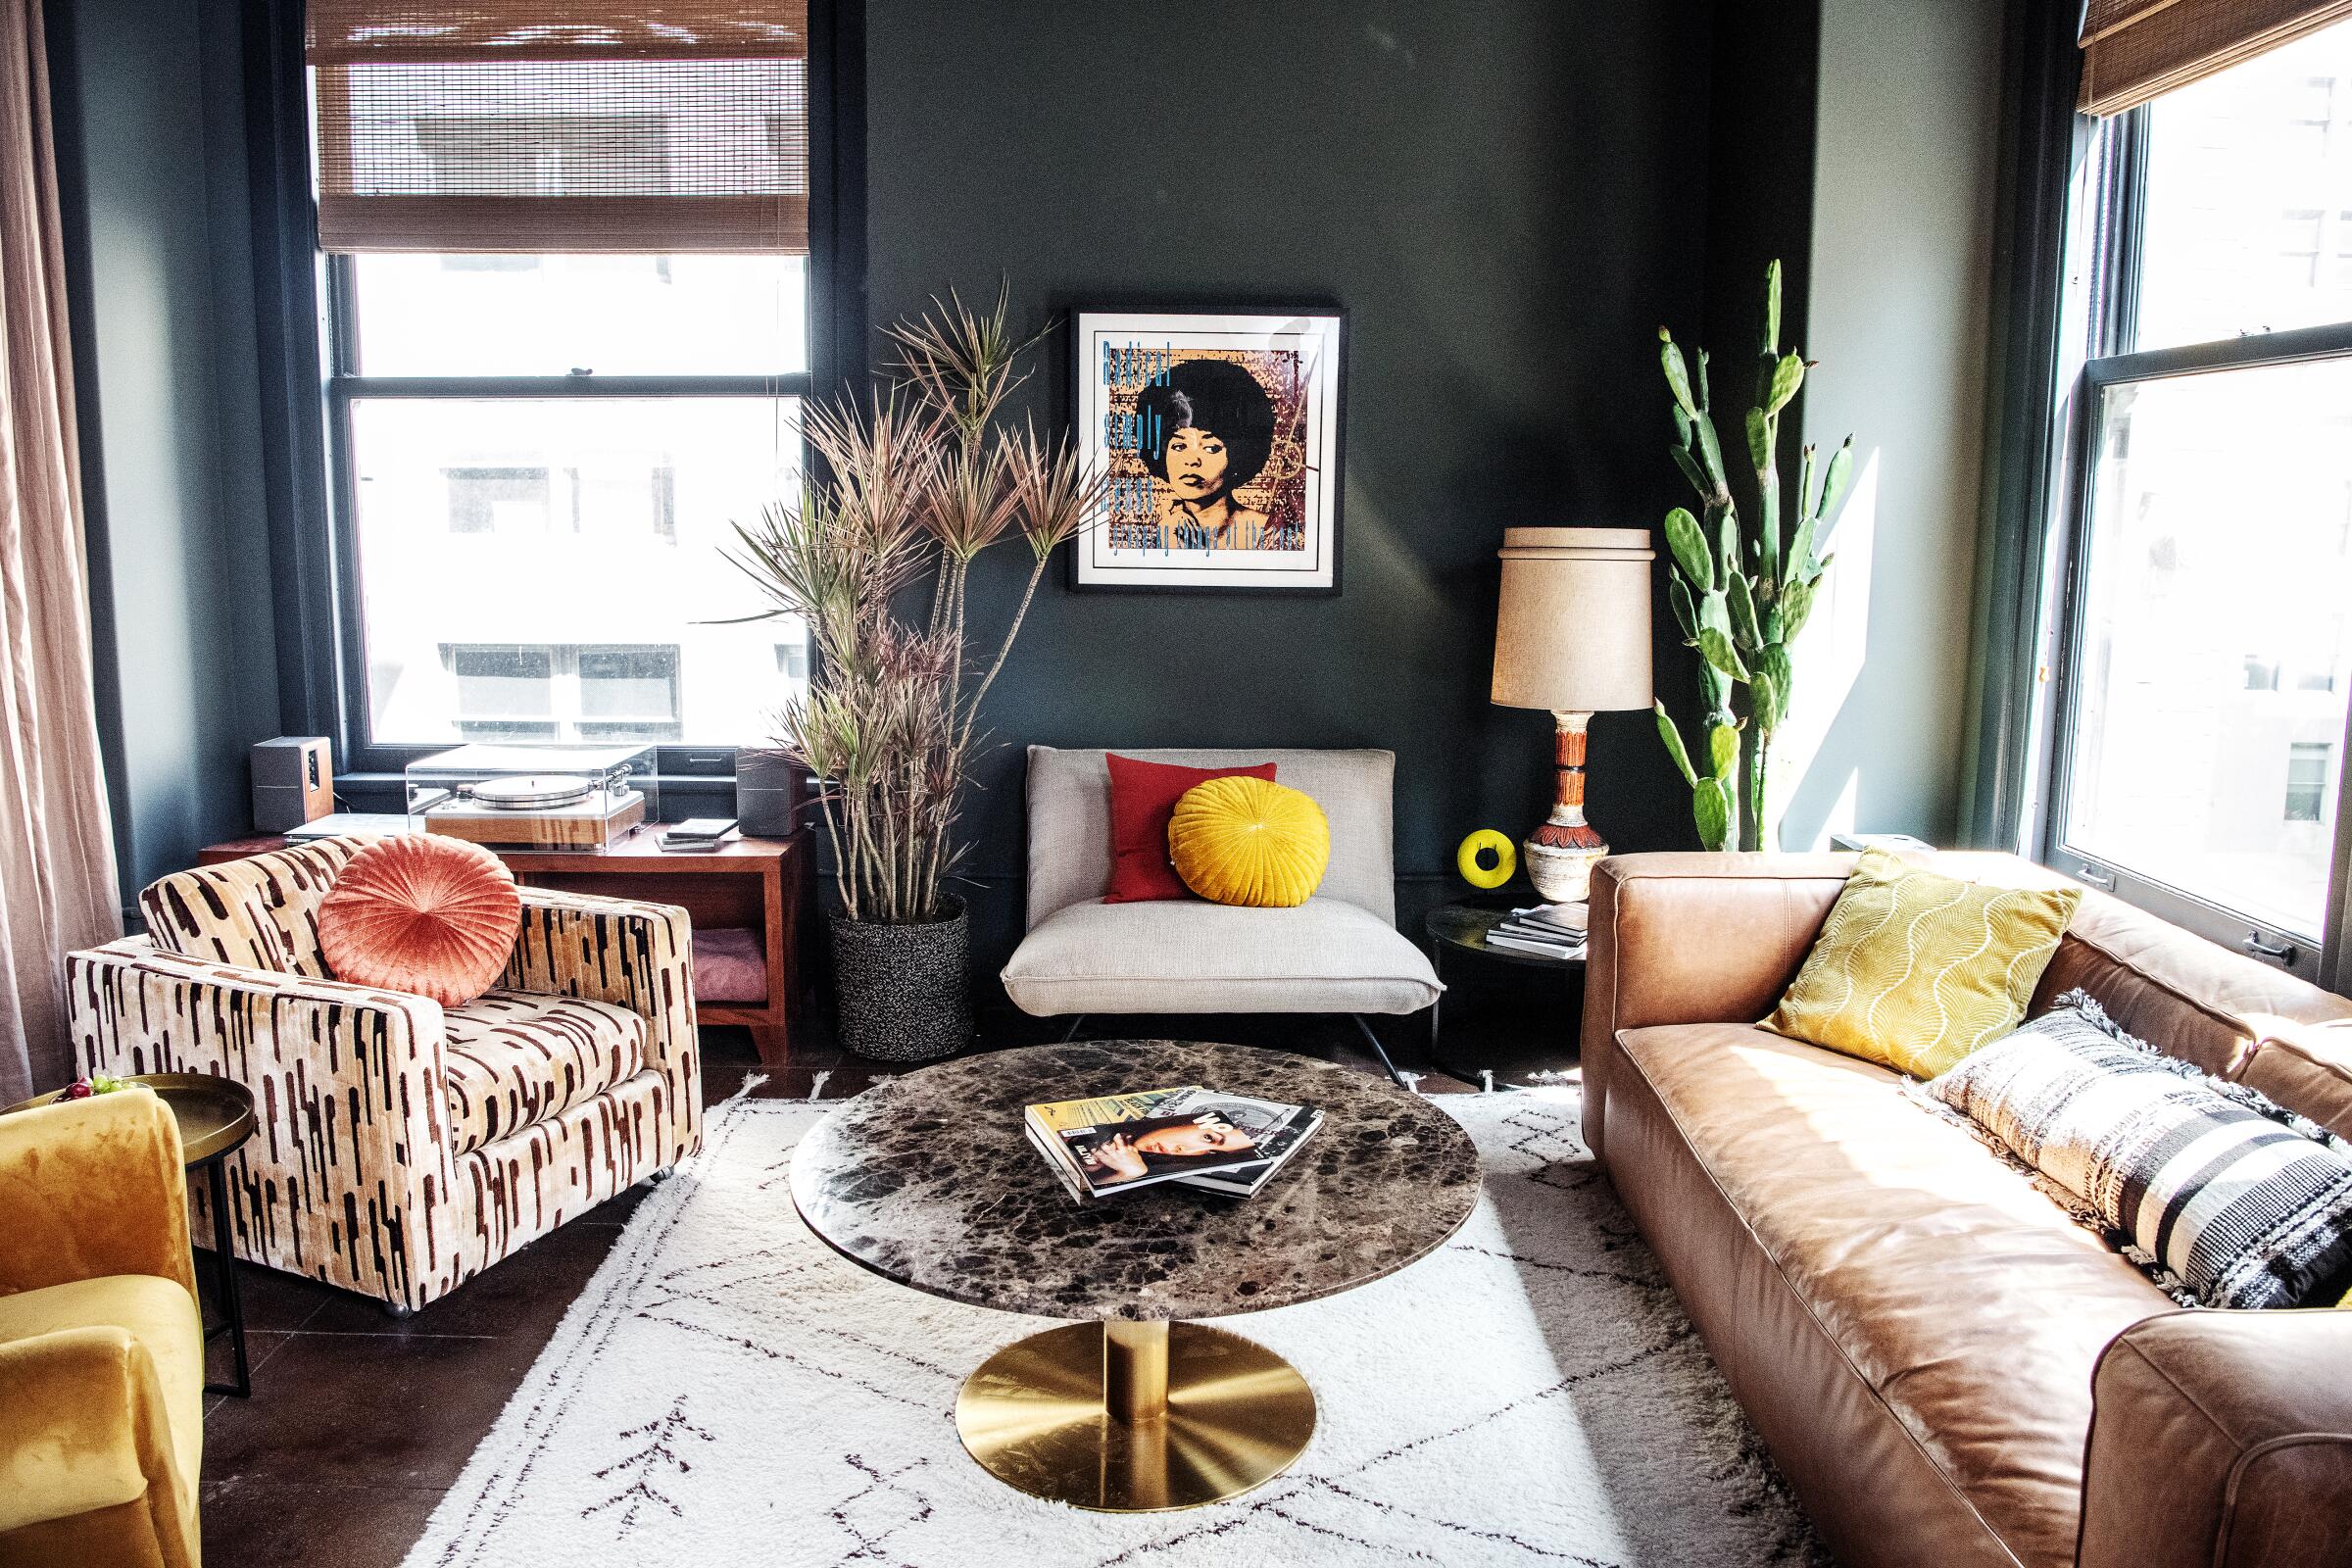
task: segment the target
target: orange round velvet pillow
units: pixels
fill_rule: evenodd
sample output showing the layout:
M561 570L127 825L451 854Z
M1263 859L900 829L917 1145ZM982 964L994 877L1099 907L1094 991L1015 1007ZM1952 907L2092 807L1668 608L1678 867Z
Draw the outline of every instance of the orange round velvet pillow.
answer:
M512 953L519 927L520 902L513 875L493 853L469 842L442 835L420 834L387 837L357 855L336 879L318 910L320 947L329 969L338 979L426 997L453 1006L480 996L499 976Z

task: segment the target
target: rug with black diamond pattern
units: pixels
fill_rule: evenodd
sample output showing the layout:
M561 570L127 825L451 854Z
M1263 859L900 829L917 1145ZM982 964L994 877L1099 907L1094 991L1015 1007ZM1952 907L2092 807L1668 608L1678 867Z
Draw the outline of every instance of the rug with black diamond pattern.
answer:
M1574 1088L1500 1095L1442 1097L1483 1152L1488 1187L1475 1215L1446 1248L1398 1274L1332 1298L1225 1321L1291 1359L1318 1393L1319 1430L1295 1469L1242 1499L1183 1513L1110 1517L1041 1502L1005 1488L963 1455L950 1415L960 1380L992 1350L1048 1323L937 1300L867 1274L811 1238L793 1211L786 1178L792 1151L824 1106L742 1099L712 1112L704 1154L643 1203L408 1558L408 1568L580 1568L589 1563L859 1568L1187 1568L1242 1562L1297 1568L1497 1564L1702 1568L1826 1562L1642 1243L1580 1145Z

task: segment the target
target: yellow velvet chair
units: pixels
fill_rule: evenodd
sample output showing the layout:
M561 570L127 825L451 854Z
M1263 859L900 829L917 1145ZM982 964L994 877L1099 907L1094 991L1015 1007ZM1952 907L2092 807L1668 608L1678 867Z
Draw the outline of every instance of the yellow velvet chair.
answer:
M180 1139L172 1112L143 1087L0 1115L0 1568L198 1568L198 1494L205 1346L191 1259Z

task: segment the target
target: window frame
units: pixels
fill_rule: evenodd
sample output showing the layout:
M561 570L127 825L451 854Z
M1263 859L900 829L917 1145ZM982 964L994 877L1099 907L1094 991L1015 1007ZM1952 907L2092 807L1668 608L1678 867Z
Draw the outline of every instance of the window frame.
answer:
M2352 973L2352 767L2340 776L2328 892L2318 942L2068 844L2065 833L2076 754L2075 698L2082 681L2095 469L2103 442L2101 419L2109 389L2184 377L2352 357L2352 320L2153 350L2126 350L2136 334L2149 111L2144 105L2093 126L2090 164L2098 169L2096 192L2078 209L2083 229L2066 242L2092 277L2082 356L2069 392L2060 400L2055 542L2045 593L2042 667L2048 671L2036 712L2035 784L2022 826L2021 843L2033 858L2176 924L2330 989L2345 990ZM2348 704L2345 731L2335 744L2352 749L2352 704Z
M398 786L407 763L452 745L379 742L370 732L349 416L360 399L744 397L805 400L856 381L864 371L863 0L811 0L808 9L809 245L807 260L808 369L792 373L710 375L375 376L357 373L353 260L318 251L303 0L259 0L243 11L246 116L259 350L264 372L262 418L281 726L289 733L328 735L334 740L338 787L360 802ZM735 773L733 746L658 742L661 775L721 788ZM765 738L746 735L736 745L757 746Z
M360 673L343 685L341 719L353 771L391 773L459 742L416 744L378 740L372 730L365 672L368 667L359 527L358 478L353 456L353 406L361 401L665 400L708 398L808 399L816 383L813 371L685 375L595 375L371 376L357 369L358 300L355 260L349 255L320 256L325 286L327 373L325 379L327 461L334 503L330 512L331 543L337 570L338 627L342 667ZM700 743L649 742L664 750L662 771L670 771L670 750L716 755L721 744L714 740ZM809 318L817 317L815 265L808 266ZM764 738L746 735L734 745L757 745Z

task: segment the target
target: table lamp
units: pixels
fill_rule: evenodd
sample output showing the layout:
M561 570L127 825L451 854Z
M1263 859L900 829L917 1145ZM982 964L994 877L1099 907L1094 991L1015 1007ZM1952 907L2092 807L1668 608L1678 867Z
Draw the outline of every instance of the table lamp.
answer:
M1593 711L1648 709L1651 705L1650 536L1645 529L1583 527L1516 527L1506 528L1491 699L1496 705L1551 710L1555 720L1555 803L1549 815L1524 841L1524 862L1538 894L1547 902L1585 901L1592 867L1609 849L1583 814L1587 726Z

